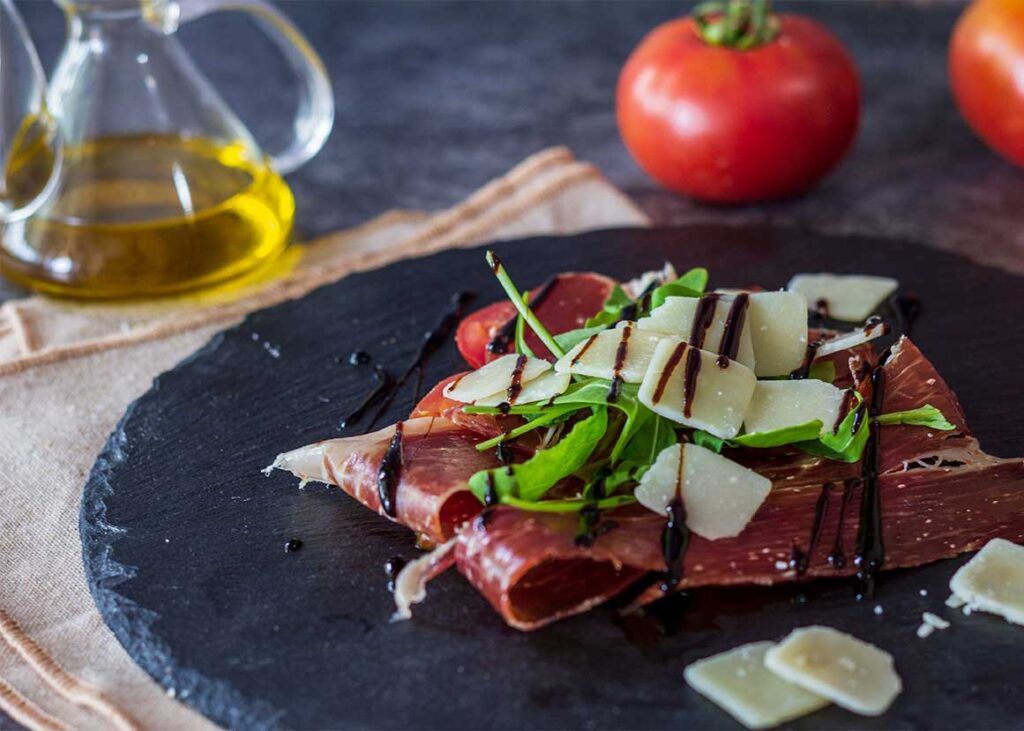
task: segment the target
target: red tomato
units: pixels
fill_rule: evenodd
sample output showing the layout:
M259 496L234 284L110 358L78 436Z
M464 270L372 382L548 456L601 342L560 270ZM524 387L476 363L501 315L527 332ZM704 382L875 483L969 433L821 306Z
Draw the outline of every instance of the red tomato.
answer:
M978 0L969 6L956 24L949 49L949 75L953 94L960 112L973 130L994 150L1012 162L1024 166L1024 3L1019 0Z
M534 311L543 324L554 334L559 334L582 326L586 319L600 311L615 284L614 280L599 274L586 272L582 273L565 273L558 275ZM459 325L455 338L460 352L468 364L475 369L503 354L499 352L488 352L488 345L494 337L516 314L511 302L503 301L485 307L466 317ZM526 342L539 357L549 357L550 353L532 332L528 332ZM544 286L531 290L531 297L536 298ZM514 352L514 342L509 342L508 352Z
M823 26L803 16L779 14L777 36L747 50L705 42L694 18L671 20L652 31L632 53L622 71L617 87L617 116L621 136L637 163L651 176L673 190L710 202L739 203L782 198L805 192L847 153L857 130L859 115L859 84L856 69L840 42Z

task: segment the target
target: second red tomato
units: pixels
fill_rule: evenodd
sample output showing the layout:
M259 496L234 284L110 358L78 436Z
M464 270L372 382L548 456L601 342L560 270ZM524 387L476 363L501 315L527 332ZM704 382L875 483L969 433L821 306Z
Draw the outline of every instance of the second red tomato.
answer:
M618 81L617 114L622 139L637 162L649 175L673 190L710 202L737 203L785 198L804 192L834 166L852 145L859 119L859 84L855 66L839 41L823 26L803 16L781 15L775 19L777 31L772 39L752 48L742 49L706 42L695 19L688 18L667 22L648 35L629 58Z

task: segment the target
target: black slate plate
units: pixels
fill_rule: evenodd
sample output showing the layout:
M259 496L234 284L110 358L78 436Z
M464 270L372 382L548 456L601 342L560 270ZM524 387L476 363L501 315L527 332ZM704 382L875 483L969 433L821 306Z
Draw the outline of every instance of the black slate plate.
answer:
M893 651L907 687L888 714L878 719L859 718L834 707L798 722L796 727L1021 727L1024 715L1022 631L990 616L965 618L943 607L948 579L960 560L887 576L874 602L858 605L845 581L806 588L809 601L801 603L794 588L711 590L665 601L656 613L675 633L652 643L653 623L624 629L605 608L528 635L510 630L455 571L439 578L411 622L393 624L381 563L391 554L414 554L411 536L337 492L313 485L301 491L286 474L260 475L277 452L337 434L337 417L359 400L371 383L370 372L335 362L354 349L366 349L382 362L404 363L456 288L475 289L484 303L501 297L479 250L453 251L349 278L297 300L255 314L155 381L152 390L131 406L90 476L83 499L81 528L86 572L98 607L122 644L147 672L187 703L221 724L239 727L451 728L512 727L732 727L732 720L682 684L682 668L693 660L747 641L780 637L795 626L826 622ZM534 285L554 271L589 268L623 277L671 260L679 267L707 265L716 285L782 285L794 271L826 270L891 274L924 298L916 339L961 396L971 424L988 450L1003 455L1024 453L1024 424L1019 417L1024 369L1024 280L910 243L824 236L794 230L696 227L679 229L606 231L566 238L536 238L495 247L521 285ZM914 633L924 609L952 616L954 627L923 642ZM451 344L430 362L425 379L430 384L461 365ZM410 406L408 395L394 404L387 421L398 419ZM305 541L301 552L283 551L290 537Z

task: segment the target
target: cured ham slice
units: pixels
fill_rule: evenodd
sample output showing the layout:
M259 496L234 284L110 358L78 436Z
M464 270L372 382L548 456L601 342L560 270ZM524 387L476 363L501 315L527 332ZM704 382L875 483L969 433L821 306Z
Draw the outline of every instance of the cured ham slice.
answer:
M904 425L882 427L879 454L878 477L886 569L915 566L978 549L993 537L1024 541L1024 459L999 459L983 453L966 429L959 404L929 362L909 340L902 339L885 367L888 382L882 412L913 408L927 401L944 411L959 430L945 433ZM455 551L458 569L483 593L511 626L530 630L601 603L649 572L660 572L666 567L660 544L665 520L637 506L604 513L602 521L611 528L603 530L588 548L576 545L577 517L572 515L541 515L499 507L461 529ZM679 588L744 584L767 585L807 578L852 575L864 484L860 465L833 462L782 449L746 452L758 471L774 480L772 491L747 528L737 538L708 541L692 535ZM645 599L661 596L654 581Z
M317 481L338 486L368 508L406 526L434 542L440 542L452 537L456 528L479 511L481 505L468 491L468 478L478 471L498 466L493 451L481 452L475 449L479 434L444 418L425 415L402 422L402 465L395 491L395 515L388 515L382 507L379 485L381 464L396 433L396 426L391 426L366 435L328 440L279 455L272 466L292 473L304 481Z

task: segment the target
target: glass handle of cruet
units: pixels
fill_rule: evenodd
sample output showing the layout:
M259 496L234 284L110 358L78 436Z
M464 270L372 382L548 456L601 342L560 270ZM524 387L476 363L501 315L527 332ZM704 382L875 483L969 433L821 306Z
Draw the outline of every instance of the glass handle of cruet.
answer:
M271 164L277 172L285 174L296 170L317 154L324 144L332 129L335 113L333 92L322 60L306 39L291 21L268 2L261 0L178 0L172 23L184 23L212 12L229 11L242 11L254 16L259 26L281 51L294 74L303 82L299 88L299 103L293 126L293 139L285 149L279 152L268 152ZM172 2L161 3L166 11Z

